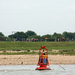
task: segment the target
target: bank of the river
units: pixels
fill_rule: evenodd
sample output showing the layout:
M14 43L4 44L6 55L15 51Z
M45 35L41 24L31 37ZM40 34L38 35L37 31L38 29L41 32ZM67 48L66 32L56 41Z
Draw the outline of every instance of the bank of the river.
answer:
M37 55L0 55L0 65L31 65L35 64L36 65L38 61L39 56ZM75 56L65 55L48 55L49 63L52 64L75 64Z

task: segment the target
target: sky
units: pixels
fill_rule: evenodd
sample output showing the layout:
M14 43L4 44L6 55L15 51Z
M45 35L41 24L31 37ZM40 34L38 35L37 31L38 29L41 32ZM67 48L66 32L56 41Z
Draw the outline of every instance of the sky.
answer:
M11 35L13 31L13 33L20 31L18 32L26 32L30 30L35 32L38 35L42 35L40 36L44 35L49 34L51 35L55 33L55 32L57 33L61 33L61 35L64 31L69 32L75 32L75 0L0 0L0 32L1 32L6 36Z

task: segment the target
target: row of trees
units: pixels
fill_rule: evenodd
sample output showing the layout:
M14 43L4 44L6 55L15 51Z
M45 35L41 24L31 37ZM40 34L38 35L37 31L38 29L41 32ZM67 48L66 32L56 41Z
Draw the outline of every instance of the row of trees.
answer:
M25 32L19 32L13 33L7 37L5 36L4 35L1 31L0 34L0 41L46 41L44 40L49 41L65 41L68 40L66 41L70 40L74 40L75 38L75 33L67 32L63 32L63 34L55 33L53 35L47 34L42 36L38 35L33 31L26 31L28 32L23 33Z

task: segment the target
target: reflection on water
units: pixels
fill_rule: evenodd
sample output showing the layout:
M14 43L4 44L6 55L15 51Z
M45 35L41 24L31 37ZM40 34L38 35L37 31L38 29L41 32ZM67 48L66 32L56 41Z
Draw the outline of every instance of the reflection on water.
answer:
M1 65L0 68L0 75L35 75L33 74L40 75L75 75L75 65L50 65L51 70L42 70L38 71L40 70L35 70L37 66L35 65L8 65L4 66L6 65Z

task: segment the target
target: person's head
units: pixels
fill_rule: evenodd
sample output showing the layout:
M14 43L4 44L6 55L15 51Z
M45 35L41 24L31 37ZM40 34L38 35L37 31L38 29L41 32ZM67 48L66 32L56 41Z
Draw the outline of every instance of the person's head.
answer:
M45 55L45 53L42 54Z

